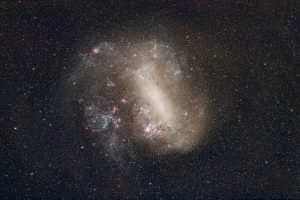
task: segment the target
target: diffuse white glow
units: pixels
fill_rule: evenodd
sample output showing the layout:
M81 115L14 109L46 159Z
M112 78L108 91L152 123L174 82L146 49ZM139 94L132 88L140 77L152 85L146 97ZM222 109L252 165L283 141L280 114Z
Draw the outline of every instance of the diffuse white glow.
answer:
M146 107L149 112L142 112L140 119L137 120L144 128L146 143L148 140L150 146L156 151L165 153L174 151L188 151L201 139L203 131L201 128L203 128L204 118L200 113L205 109L192 106L197 103L190 99L192 95L188 95L188 88L190 87L184 80L178 68L178 64L175 57L170 56L169 52L165 50L164 54L156 55L159 59L164 60L167 66L161 65L162 62L156 62L156 60L146 59L148 52L139 52L139 53L143 59L140 63L137 63L135 70L132 70L131 78L136 92L138 101L141 107ZM158 45L154 45L150 52L150 57L157 51L161 51ZM152 141L156 141L153 145Z
M187 77L183 71L188 69L181 59L177 59L175 51L168 46L162 43L152 42L144 42L122 48L116 50L116 45L105 43L94 49L92 54L94 62L102 60L101 56L107 58L103 64L108 68L100 67L95 67L85 68L90 70L96 69L85 74L96 73L95 77L102 77L91 83L90 93L94 94L102 90L101 85L109 91L113 92L111 97L107 92L102 95L108 95L108 99L120 98L113 103L121 103L117 107L113 106L108 109L113 117L110 122L113 129L123 130L124 127L127 126L124 130L130 130L124 136L126 139L130 138L144 145L149 151L161 153L184 152L191 150L203 137L204 129L207 118L205 111L205 101L200 94L193 93ZM97 128L98 123L94 123L89 126L96 130L105 128L105 130L110 127L107 123ZM88 112L88 117L102 122L97 113L92 112ZM126 112L121 110L126 106ZM133 137L129 137L128 134L133 134ZM87 58L87 66L90 61ZM121 134L117 137L124 137ZM96 87L96 91L91 89ZM107 74L103 74L104 70ZM99 66L95 64L92 66Z
M146 68L144 65L143 70L138 70L137 73L136 84L139 90L141 96L144 101L145 99L147 104L148 102L153 110L153 111L162 122L171 128L174 124L174 108L172 107L172 103L166 94L166 93L167 92L163 91L163 88L158 86L158 80L156 81L157 83L155 84L155 77L159 76L155 73L155 71L154 66L149 67L147 64ZM139 78L142 77L144 78Z

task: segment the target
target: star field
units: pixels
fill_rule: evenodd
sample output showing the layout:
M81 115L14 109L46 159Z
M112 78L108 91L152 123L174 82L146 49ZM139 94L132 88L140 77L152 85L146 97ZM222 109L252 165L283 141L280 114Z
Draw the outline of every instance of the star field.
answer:
M1 199L198 199L217 198L296 199L300 197L300 157L298 120L299 40L299 4L295 1L179 1L112 1L108 2L84 1L31 2L27 1L2 1L0 5L1 92L0 141L1 150L0 193Z

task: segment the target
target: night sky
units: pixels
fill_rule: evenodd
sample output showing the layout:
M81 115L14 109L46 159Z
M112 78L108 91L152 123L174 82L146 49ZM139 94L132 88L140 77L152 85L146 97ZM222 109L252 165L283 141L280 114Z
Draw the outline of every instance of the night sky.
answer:
M178 199L237 198L300 199L299 90L300 36L299 3L295 1L141 1L119 1L60 1L54 2L0 1L0 64L1 68L0 125L0 153L1 157L0 174L0 199Z

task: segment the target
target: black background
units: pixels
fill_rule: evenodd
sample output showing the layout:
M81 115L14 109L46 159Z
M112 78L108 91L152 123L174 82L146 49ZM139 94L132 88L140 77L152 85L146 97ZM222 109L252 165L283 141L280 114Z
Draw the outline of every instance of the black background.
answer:
M299 74L299 3L292 1L201 1L161 1L110 1L106 2L86 1L74 2L70 1L50 2L1 1L0 19L1 105L1 150L0 193L1 199L29 199L33 198L54 199L68 198L79 199L93 198L100 199L152 198L159 199L240 198L300 198L300 159L297 97ZM171 156L164 158L140 158L134 169L123 170L99 156L82 133L80 117L75 116L66 123L61 121L61 113L56 103L61 85L74 66L74 60L83 41L92 34L107 35L113 30L122 30L126 25L151 27L151 23L157 23L166 20L187 25L172 31L188 32L190 41L200 32L212 41L210 45L218 44L223 47L217 51L217 46L198 47L210 49L211 58L206 57L206 76L212 80L208 85L220 110L217 122L212 127L213 137L203 147L183 156ZM232 52L230 64L222 59L225 49ZM226 99L226 91L230 91L230 98ZM217 61L209 60L218 57ZM194 47L198 44L190 44Z

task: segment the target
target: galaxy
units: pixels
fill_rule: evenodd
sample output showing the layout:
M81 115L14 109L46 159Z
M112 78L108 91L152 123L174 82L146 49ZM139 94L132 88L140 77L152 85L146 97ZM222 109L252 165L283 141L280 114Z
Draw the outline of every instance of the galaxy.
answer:
M81 53L82 57L78 67L71 74L71 78L67 87L70 95L76 98L84 111L84 117L85 129L98 139L102 137L115 138L126 143L136 143L144 148L159 154L175 152L185 152L191 150L205 134L205 118L209 119L208 107L204 94L200 94L196 89L191 89L191 80L192 72L186 62L186 58L179 54L169 45L162 42L154 41L132 42L122 43L100 42L88 52Z
M129 1L81 1L77 2L63 1L52 2L4 1L1 5L0 37L2 82L1 87L1 147L2 163L0 191L1 199L230 199L296 199L300 197L300 159L297 96L299 73L297 69L299 58L299 22L297 14L300 4L293 1Z

